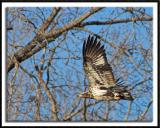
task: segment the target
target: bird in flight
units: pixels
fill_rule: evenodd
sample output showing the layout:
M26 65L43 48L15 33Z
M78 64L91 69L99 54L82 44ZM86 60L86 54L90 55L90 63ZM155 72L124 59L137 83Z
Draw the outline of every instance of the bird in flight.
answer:
M92 36L92 37L89 35L88 39L84 41L83 48L83 62L84 70L88 79L89 85L89 91L78 95L81 98L89 98L99 100L107 100L105 101L114 100L122 100L120 99L127 100L133 100L133 97L132 97L130 92L126 90L126 86L120 86L123 85L122 81L119 80L121 79L115 79L114 75L112 71L112 68L108 62L107 59L105 51L104 46L101 46L101 42L99 41L97 41L97 37Z

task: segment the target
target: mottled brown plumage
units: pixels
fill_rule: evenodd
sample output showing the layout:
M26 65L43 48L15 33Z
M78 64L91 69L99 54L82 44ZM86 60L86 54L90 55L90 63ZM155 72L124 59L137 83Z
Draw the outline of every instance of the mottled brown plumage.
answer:
M84 70L88 79L89 85L89 92L85 92L79 95L79 97L84 98L91 98L99 100L118 100L122 99L129 100L133 100L133 99L129 91L126 90L125 87L121 86L118 86L121 84L118 79L116 80L112 71L112 69L109 63L108 62L105 51L104 46L101 46L101 42L99 41L97 41L97 36L96 38L89 36L87 40L84 41L83 48L83 62Z

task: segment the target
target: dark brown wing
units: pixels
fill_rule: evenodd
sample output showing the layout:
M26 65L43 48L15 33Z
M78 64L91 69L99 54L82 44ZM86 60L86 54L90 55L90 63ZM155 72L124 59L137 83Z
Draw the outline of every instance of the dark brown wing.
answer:
M110 65L107 60L105 52L104 46L101 46L101 43L97 41L97 38L91 37L89 36L87 40L85 42L84 40L83 49L83 63L85 72L88 78L90 87L92 87L99 86L109 88L107 87L115 86L116 84L116 82L112 72L112 69Z

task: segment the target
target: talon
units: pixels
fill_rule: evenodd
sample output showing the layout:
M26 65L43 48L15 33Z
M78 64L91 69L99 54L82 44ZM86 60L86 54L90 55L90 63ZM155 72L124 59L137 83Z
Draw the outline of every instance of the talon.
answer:
M116 98L117 97L119 96L119 93L116 93L114 94Z
M115 93L114 95L114 99L119 100L121 99L119 93Z

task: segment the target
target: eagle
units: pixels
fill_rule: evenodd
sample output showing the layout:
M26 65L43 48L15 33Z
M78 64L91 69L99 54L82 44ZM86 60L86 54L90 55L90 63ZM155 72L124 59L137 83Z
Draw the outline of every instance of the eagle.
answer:
M86 74L88 80L89 86L88 92L84 92L78 95L79 98L88 98L92 99L109 101L112 100L119 100L123 99L124 100L128 100L132 101L133 99L132 95L131 94L126 88L126 86L121 86L124 85L124 82L119 79L121 78L116 79L113 73L111 65L108 62L105 51L104 46L105 45L101 45L101 42L97 40L97 36L91 36L89 35L87 40L84 40L83 47L83 64L84 70Z

